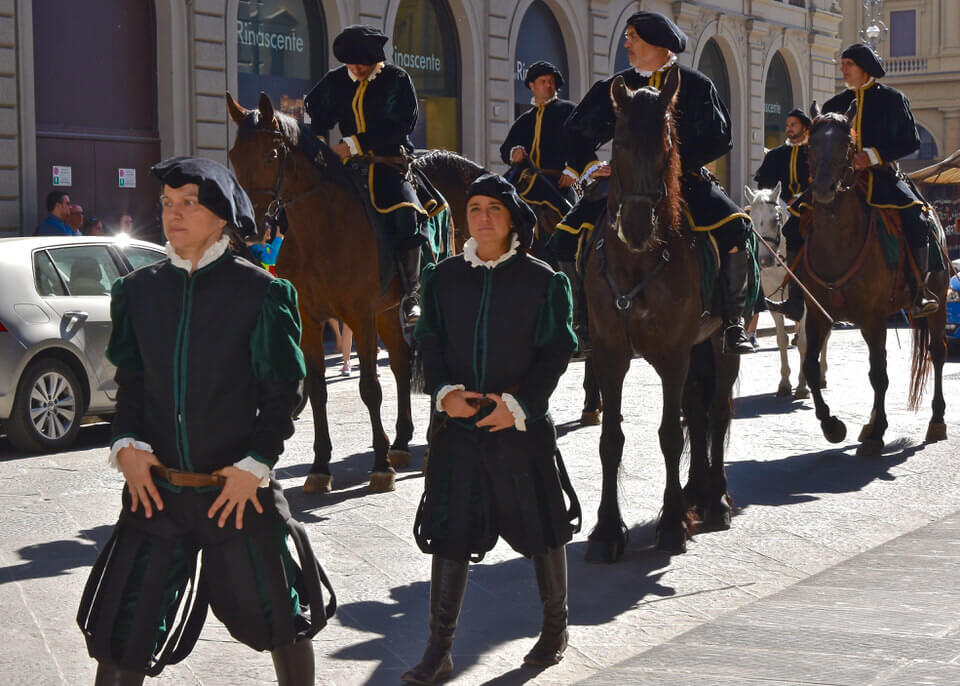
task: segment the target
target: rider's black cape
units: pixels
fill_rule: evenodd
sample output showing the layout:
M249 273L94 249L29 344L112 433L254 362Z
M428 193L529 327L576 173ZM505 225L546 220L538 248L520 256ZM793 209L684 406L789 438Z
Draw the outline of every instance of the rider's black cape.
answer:
M773 189L779 181L781 185L781 196L787 201L803 192L809 186L809 177L808 148L807 144L791 145L786 143L768 151L755 175L754 180L760 189Z

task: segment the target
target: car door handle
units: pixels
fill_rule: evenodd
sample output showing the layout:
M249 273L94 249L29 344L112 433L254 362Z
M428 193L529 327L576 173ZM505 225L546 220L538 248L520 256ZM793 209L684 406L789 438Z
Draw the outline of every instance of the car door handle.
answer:
M82 311L69 311L64 313L63 317L77 322L78 323L82 323L86 321L89 317L89 313Z

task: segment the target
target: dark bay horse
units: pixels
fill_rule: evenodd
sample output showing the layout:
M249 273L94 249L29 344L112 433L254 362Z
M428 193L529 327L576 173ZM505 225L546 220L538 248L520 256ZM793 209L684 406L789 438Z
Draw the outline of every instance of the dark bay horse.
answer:
M887 317L912 304L906 273L909 268L909 250L903 238L899 237L899 268L888 268L884 243L887 230L877 212L866 205L857 185L866 179L853 174L852 161L856 149L850 125L856 113L855 101L845 115L830 113L821 114L815 104L811 111L814 119L810 134L809 151L813 208L804 220L807 232L800 272L801 280L834 319L857 323L869 348L869 378L875 395L870 422L860 432L857 455L880 456L887 424L884 403L888 382L886 367ZM932 361L935 384L931 418L925 438L929 442L946 439L945 404L942 389L942 371L946 355L945 330L945 297L948 279L946 270L929 275L927 286L941 304L933 315L913 321L913 350L909 398L911 408L917 410ZM818 356L830 325L822 313L808 302L806 323L807 345L803 366L825 438L835 444L846 437L846 425L831 413L822 396Z
M303 488L308 492L327 492L333 487L330 466L332 451L326 408L325 355L322 333L325 320L335 316L352 328L360 363L359 391L371 417L374 453L370 489L383 492L394 489L395 468L410 464L409 443L414 432L411 411L411 352L403 337L396 308L402 295L399 279L394 278L385 292L381 289L379 260L376 241L360 197L338 157L323 145L324 165L314 164L298 147L300 135L308 135L293 118L276 111L269 97L261 93L258 109L246 110L226 94L227 108L238 128L236 140L229 156L239 181L251 196L260 226L271 202L284 207L289 227L277 265L277 275L289 279L297 289L303 329L301 346L306 358L308 374L306 384L315 423L314 461ZM448 200L455 221L465 222L465 189L484 169L451 152L433 151L415 161ZM391 446L380 417L382 391L376 375L378 334L388 350L391 368L396 380L398 407L395 440Z
M724 444L731 417L732 388L739 370L739 356L721 354L720 319L702 316L701 271L694 236L680 213L679 162L673 108L680 81L680 71L674 66L665 78L662 91L647 87L631 92L620 77L615 80L610 91L618 110L612 154L613 173L608 204L608 221L602 222L587 259L586 277L594 366L604 402L600 446L603 482L597 525L590 534L586 560L612 562L620 559L626 544L626 527L620 514L617 477L624 445L621 411L624 378L634 357L641 356L652 365L661 378L663 399L659 438L666 469L666 485L657 534L658 549L683 553L691 521L698 516L701 530L729 528L731 511L723 460ZM690 444L690 471L686 486L681 488L680 461L684 445L681 410L686 418Z

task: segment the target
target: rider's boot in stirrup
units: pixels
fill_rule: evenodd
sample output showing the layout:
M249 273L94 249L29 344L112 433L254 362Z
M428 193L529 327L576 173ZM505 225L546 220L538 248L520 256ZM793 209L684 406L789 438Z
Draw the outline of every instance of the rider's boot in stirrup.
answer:
M591 351L591 343L587 315L585 291L582 277L576 267L576 261L559 261L558 266L561 272L567 276L571 286L573 306L573 329L578 339L578 348L575 358L580 359L587 357Z
M801 320L804 313L804 299L803 292L796 283L792 282L788 286L787 295L786 299L782 301L774 301L769 299L765 299L766 306L769 311L779 313L788 318L798 322ZM796 258L799 251L795 251L789 250L787 256L787 264L791 266L796 263Z
M397 257L397 263L398 273L404 293L400 303L400 311L401 323L405 329L412 329L416 324L421 314L419 299L421 250L418 243L401 250Z
M740 250L734 253L727 253L721 257L720 280L724 290L723 295L723 352L727 354L746 354L755 352L744 330L742 320L747 288L747 268L749 256L746 250Z
M929 267L929 255L926 241L921 244L909 247L921 279L918 284L916 275L910 269L912 290L914 295L910 311L911 317L915 319L929 316L939 309L939 304L935 297L927 291L925 281Z

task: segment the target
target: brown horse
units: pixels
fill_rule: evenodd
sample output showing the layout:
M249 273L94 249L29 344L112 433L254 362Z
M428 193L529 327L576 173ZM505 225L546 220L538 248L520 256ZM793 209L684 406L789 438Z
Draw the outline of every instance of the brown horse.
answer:
M258 109L246 110L226 94L228 110L239 131L229 155L239 181L251 196L260 226L266 213L284 209L289 227L277 265L277 274L290 280L297 289L303 325L302 344L308 371L305 391L309 395L315 424L314 461L303 489L309 492L328 492L332 487L330 464L332 452L326 408L325 355L322 333L325 320L335 316L352 328L360 363L359 391L372 421L374 456L370 485L373 491L393 490L396 467L406 467L410 461L409 443L413 434L410 398L411 386L411 352L403 337L397 309L402 294L399 279L394 278L385 291L381 287L377 244L360 196L336 154L322 145L323 164L314 164L299 147L300 135L311 135L294 119L276 111L269 97L261 93ZM448 200L455 220L465 222L465 189L484 169L453 153L433 151L415 162ZM388 350L391 368L396 380L398 411L395 440L391 446L380 418L382 391L376 375L378 334Z
M679 164L673 106L680 83L680 71L674 66L665 78L662 91L647 87L631 92L620 77L611 87L617 110L612 159L613 174L608 203L608 221L602 222L586 261L586 282L594 366L604 403L600 444L603 482L597 524L590 536L586 560L614 562L622 555L627 537L618 502L618 474L624 443L621 412L623 381L632 359L640 355L652 365L661 378L663 401L659 437L666 468L666 485L657 534L657 548L673 552L685 552L689 518L696 513L704 530L729 528L731 512L723 461L724 443L731 417L732 388L739 370L739 356L721 354L720 319L702 316L701 273L694 236L680 214ZM690 443L690 470L687 485L681 488L680 459L684 444L681 409L687 421Z
M888 386L886 346L887 317L912 304L906 272L910 262L909 250L902 236L899 241L900 268L890 270L880 235L887 232L877 210L867 207L857 186L858 179L853 174L852 159L856 150L850 125L857 109L855 102L845 115L831 113L821 114L815 104L811 111L814 121L810 134L809 151L813 208L803 222L808 227L801 267L801 280L834 319L857 323L869 348L869 378L875 394L871 420L862 430L857 455L880 456L887 422L883 400ZM930 442L946 439L945 404L942 389L942 370L946 356L945 329L945 297L948 279L946 270L929 275L927 286L940 302L940 309L929 317L914 320L912 367L909 395L911 407L917 410L932 360L935 377L933 412L925 439ZM846 425L831 413L822 396L819 353L831 325L819 310L808 302L806 324L807 346L803 367L825 438L835 444L846 437ZM853 178L853 184L847 188L842 182Z

